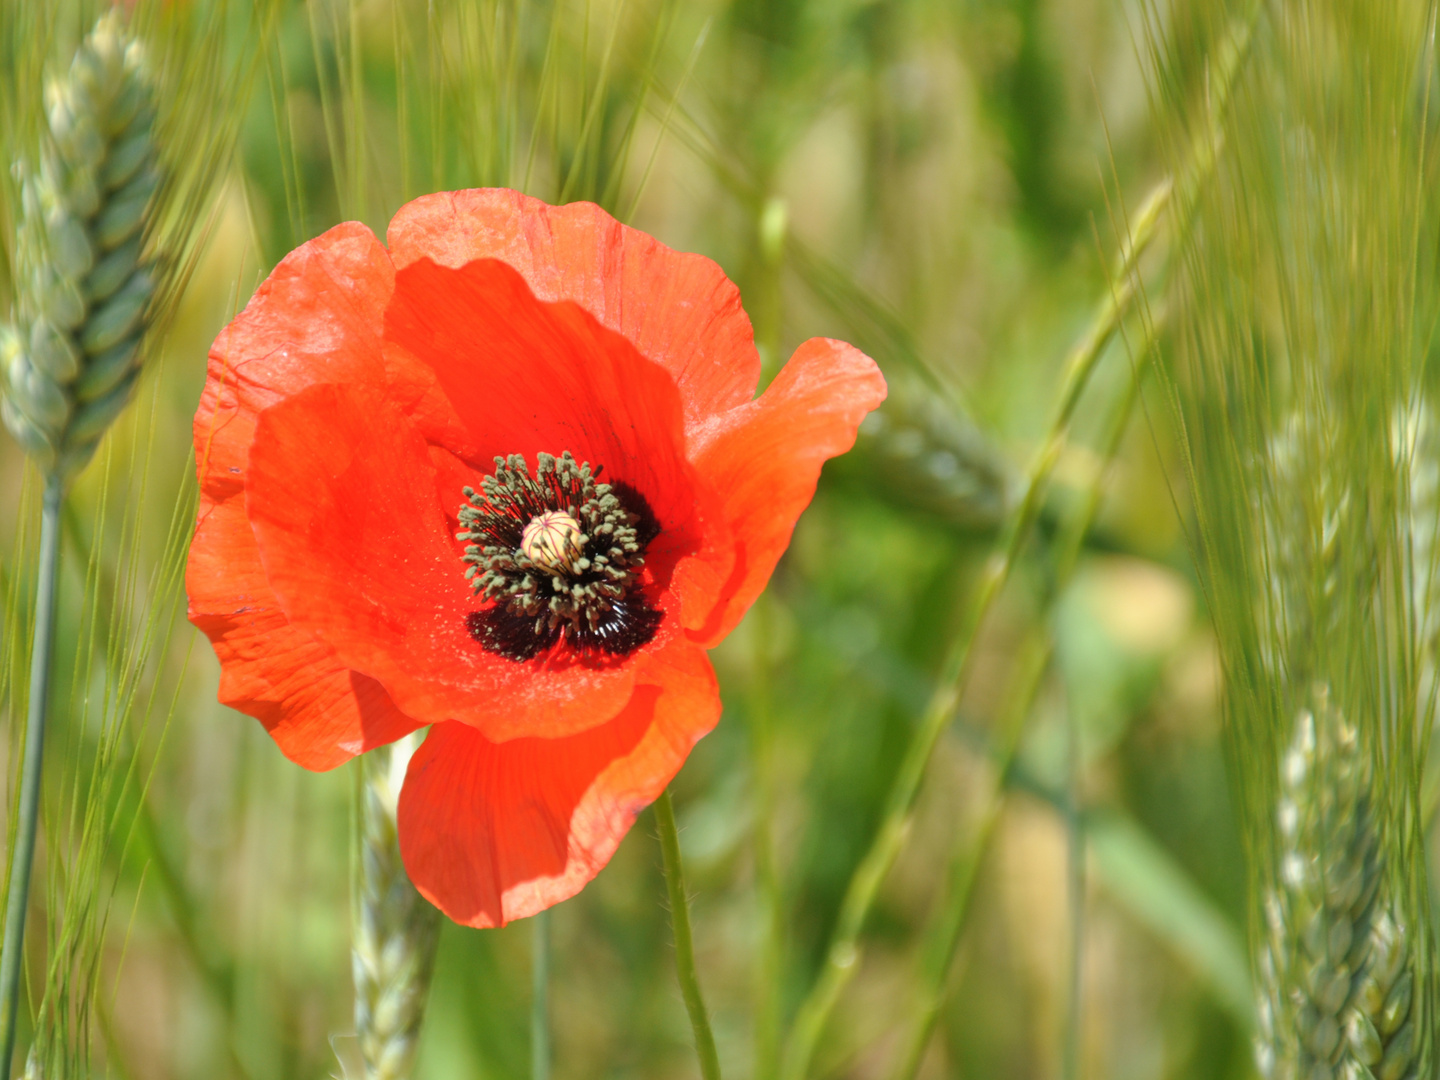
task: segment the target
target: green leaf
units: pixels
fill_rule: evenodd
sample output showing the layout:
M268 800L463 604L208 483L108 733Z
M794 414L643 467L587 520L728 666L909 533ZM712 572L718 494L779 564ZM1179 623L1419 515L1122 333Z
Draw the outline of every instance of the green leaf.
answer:
M1247 955L1240 932L1184 870L1140 825L1121 812L1107 810L1089 816L1085 825L1097 874L1110 896L1183 960L1243 1029L1250 1030L1254 1023L1253 998Z

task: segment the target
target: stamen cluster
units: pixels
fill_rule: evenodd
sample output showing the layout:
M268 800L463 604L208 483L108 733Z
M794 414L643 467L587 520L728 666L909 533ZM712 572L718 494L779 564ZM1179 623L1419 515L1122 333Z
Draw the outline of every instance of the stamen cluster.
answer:
M539 452L533 479L522 454L495 458L496 471L482 480L480 490L464 488L467 505L460 507L458 539L469 542L465 550L466 574L477 594L495 604L468 617L470 632L483 646L512 660L525 661L554 645L563 634L568 645L580 652L626 655L652 639L661 617L637 588L646 548L660 528L644 496L626 483L599 483L600 468L577 462L567 450L559 457ZM536 528L553 526L564 515L580 527L580 535L568 535L562 549L536 548Z

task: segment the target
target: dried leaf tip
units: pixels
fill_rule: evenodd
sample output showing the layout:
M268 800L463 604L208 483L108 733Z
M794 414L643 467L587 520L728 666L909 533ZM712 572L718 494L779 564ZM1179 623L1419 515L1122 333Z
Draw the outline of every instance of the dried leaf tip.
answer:
M91 458L99 440L133 393L160 272L157 258L145 245L163 175L154 139L155 113L152 86L142 45L129 37L118 10L103 15L78 49L67 73L47 85L44 133L36 162L21 164L13 320L0 328L0 416L12 434L43 468L71 476Z

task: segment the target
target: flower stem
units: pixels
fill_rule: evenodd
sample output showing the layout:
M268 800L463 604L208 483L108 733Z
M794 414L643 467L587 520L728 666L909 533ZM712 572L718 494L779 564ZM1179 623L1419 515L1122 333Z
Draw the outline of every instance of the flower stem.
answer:
M715 1042L698 980L679 842L672 801L667 788L654 803L670 907L675 948L677 976L690 1019L703 1080L720 1080L721 1074Z
M550 911L546 909L533 916L532 966L531 1043L532 1080L550 1080L551 1048L549 1032L548 992L550 957Z
M0 1055L0 1076L8 1077L14 1049L28 897L38 823L44 738L53 637L63 483L58 468L47 477L43 498L36 606L24 755L16 831L8 884L3 946L0 952Z

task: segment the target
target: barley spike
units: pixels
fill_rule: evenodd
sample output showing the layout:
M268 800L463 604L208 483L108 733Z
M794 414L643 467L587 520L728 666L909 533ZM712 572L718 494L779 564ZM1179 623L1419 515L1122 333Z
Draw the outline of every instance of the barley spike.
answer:
M21 209L15 253L15 305L10 324L0 327L0 417L19 443L45 470L56 469L66 478L83 467L133 391L162 267L144 245L163 174L153 136L155 111L147 63L140 43L129 38L118 8L102 16L77 51L68 72L46 87L46 125L37 161L20 167Z

